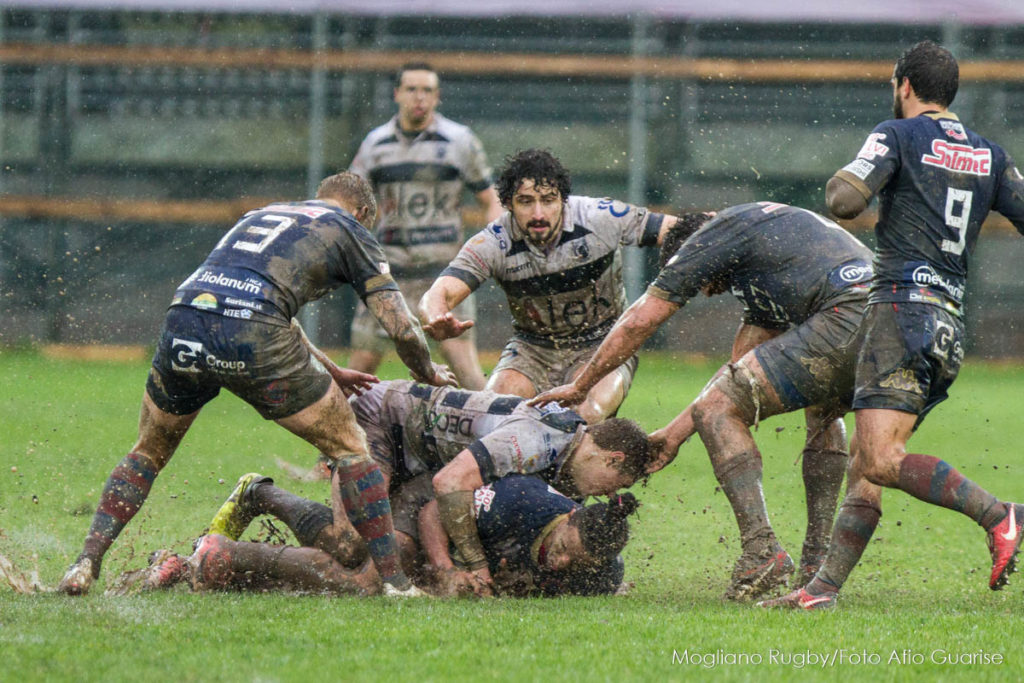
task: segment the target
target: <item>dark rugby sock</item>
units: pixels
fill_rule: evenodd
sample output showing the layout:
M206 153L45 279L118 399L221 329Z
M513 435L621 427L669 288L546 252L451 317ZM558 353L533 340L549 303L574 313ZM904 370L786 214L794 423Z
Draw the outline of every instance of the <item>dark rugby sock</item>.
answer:
M802 471L803 481L805 486L808 524L805 540L805 547L827 549L839 494L847 465L848 456L845 451L805 448L803 452Z
M98 571L100 560L128 522L133 518L145 501L159 470L147 456L136 453L129 453L112 471L105 485L84 544L82 556L90 558L94 561L94 571Z
M762 462L760 454L756 450L739 453L723 463L713 462L714 473L734 511L744 548L754 539L772 535L763 496L762 485Z
M986 530L990 529L1005 517L1006 509L996 498L960 473L946 462L932 456L920 454L906 454L900 466L898 488L921 500L960 512L970 517Z
M392 515L384 479L376 463L365 457L340 460L335 464L340 480L341 497L350 522L364 540L383 581L391 584L401 591L412 585L401 568L397 542L394 533Z
M828 553L822 566L815 578L807 585L806 590L812 594L820 594L825 591L838 591L860 559L877 526L882 513L879 507L874 503L861 498L847 498L841 506L836 520Z
M268 483L260 483L253 488L251 495L258 513L272 515L287 525L302 546L315 546L317 537L321 531L333 524L333 514L330 507L301 497Z

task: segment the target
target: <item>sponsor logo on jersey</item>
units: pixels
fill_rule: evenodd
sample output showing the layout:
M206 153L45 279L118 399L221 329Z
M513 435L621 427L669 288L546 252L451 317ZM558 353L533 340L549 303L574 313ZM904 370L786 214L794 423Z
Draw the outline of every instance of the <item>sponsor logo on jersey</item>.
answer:
M912 273L912 280L915 285L923 287L935 287L943 290L959 301L963 298L964 288L962 284L948 280L940 274L935 271L929 264L917 266Z
M247 309L226 309L222 311L223 316L242 319L248 320L252 318L253 312Z
M508 250L508 242L505 237L503 227L499 224L495 223L490 226L490 229L493 233L500 249L504 252Z
M859 282L864 279L872 277L873 271L871 264L852 264L841 267L839 272L839 276L842 281L850 283Z
M191 299L190 305L197 308L208 310L217 308L219 304L216 297L210 293L203 293Z
M970 146L951 143L941 139L933 139L931 145L932 155L926 154L921 157L922 163L955 172L979 176L990 176L991 160L991 150L986 148L977 149Z
M941 127L947 136L959 141L967 141L968 138L961 122L944 119L939 121Z
M864 180L877 168L876 165L863 159L857 159L843 167L843 170L853 175L862 180Z
M224 302L227 305L237 306L251 309L255 311L262 311L262 306L260 303L231 297L225 297Z
M435 430L444 433L456 434L467 437L472 435L473 417L468 416L452 415L429 410L425 416L426 424L428 431Z
M478 518L483 511L490 511L492 503L496 495L491 484L487 484L479 488L474 491L474 501L475 513Z
M590 256L590 250L589 246L584 239L582 240L574 240L572 250L575 257L579 260L587 260Z
M882 133L871 133L868 137L861 149L857 154L857 158L871 160L877 157L886 155L889 151L889 147L881 142L886 138L886 134Z
M223 273L217 273L210 271L204 271L194 280L198 284L209 284L216 285L240 291L251 294L258 294L261 292L263 283L250 278L245 280L229 277Z
M378 263L378 269L381 274L390 274L390 267L388 261L383 261Z

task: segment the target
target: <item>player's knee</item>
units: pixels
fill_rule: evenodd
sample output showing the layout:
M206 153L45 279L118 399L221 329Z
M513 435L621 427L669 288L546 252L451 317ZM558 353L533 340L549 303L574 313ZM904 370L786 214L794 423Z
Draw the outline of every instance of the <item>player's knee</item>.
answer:
M867 481L878 486L891 486L898 482L900 464L906 454L902 444L862 444L858 447L857 456L860 460L859 464L862 475Z

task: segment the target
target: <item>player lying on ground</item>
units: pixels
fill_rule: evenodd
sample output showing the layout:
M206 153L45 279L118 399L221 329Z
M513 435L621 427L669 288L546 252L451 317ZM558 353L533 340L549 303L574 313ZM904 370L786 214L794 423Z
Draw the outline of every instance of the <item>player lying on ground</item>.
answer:
M1015 568L1024 522L1024 505L1002 502L938 457L906 452L906 443L931 409L945 399L963 361L964 349L963 303L969 259L986 216L992 209L1002 213L1024 234L1024 179L1010 156L1001 147L966 128L948 108L958 91L959 69L951 52L927 40L905 51L896 62L892 79L894 119L877 125L854 160L839 171L826 183L826 201L835 215L849 219L861 213L875 194L880 195L873 277L867 310L862 325L864 342L857 362L854 404L856 426L848 486L824 564L808 585L765 606L811 609L833 606L839 591L868 544L881 516L881 487L898 488L923 501L963 513L985 529L992 560L989 588L999 591Z
M542 405L554 400L573 406L604 376L633 354L657 329L699 291L709 296L730 291L744 304L742 323L734 339L730 362L717 373L693 403L651 438L663 443L655 470L673 460L681 443L697 431L707 449L716 476L733 509L740 532L742 554L736 562L726 598L747 600L784 583L793 570L793 561L779 543L768 520L762 489L762 459L749 429L765 418L805 407L807 436L802 456L808 520L797 582L807 582L824 558L847 458L845 430L841 417L851 407L858 327L866 301L870 251L837 224L813 212L781 204L761 202L732 207L715 214L687 214L667 234L662 245L662 269L652 285L624 314L573 383L541 394L530 403Z
M422 298L418 309L427 333L439 340L455 338L473 326L473 320L458 320L451 311L489 278L493 278L506 294L515 330L485 388L501 393L528 397L572 379L626 306L621 246L651 246L660 243L660 237L677 219L613 200L571 195L571 177L556 157L546 151L531 149L507 158L496 185L505 213L469 241ZM628 392L638 360L627 356L614 373L594 387L577 411L592 424L614 414Z
M350 527L344 536L337 536L330 507L297 496L275 486L271 479L250 473L242 478L188 559L162 550L154 554L150 568L126 575L119 590L166 588L187 579L195 589L287 590L318 593L370 595L379 592L380 578L368 557L366 545ZM585 507L560 494L536 476L511 475L477 490L475 507L480 534L494 575L498 594L514 596L612 593L619 589L624 571L620 553L629 537L627 517L638 505L630 494ZM406 572L439 595L458 594L463 585L451 579L456 572L437 509L430 501L430 475L421 475L394 488L392 496L396 530ZM251 521L261 514L272 514L288 526L303 548L237 541Z
M399 563L385 483L375 462L368 456L365 438L346 399L343 387L363 384L374 377L339 368L311 345L293 321L301 306L349 282L393 338L400 356L418 380L439 385L454 381L448 369L431 363L425 338L390 275L382 250L361 222L372 224L377 208L368 183L352 173L340 173L323 180L313 201L274 204L246 214L220 241L201 266L178 287L167 313L143 396L138 439L130 453L110 472L81 553L59 584L58 590L74 595L86 593L99 574L103 555L146 500L155 478L169 461L202 407L226 387L255 408L262 415L311 443L335 463L334 487L341 487L337 517L347 515L364 539L390 591L415 590Z

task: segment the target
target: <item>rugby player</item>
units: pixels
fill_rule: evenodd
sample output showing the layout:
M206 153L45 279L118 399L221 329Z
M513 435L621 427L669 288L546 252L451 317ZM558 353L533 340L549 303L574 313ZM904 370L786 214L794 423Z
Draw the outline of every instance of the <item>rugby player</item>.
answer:
M660 469L673 460L681 444L696 430L706 447L716 476L735 513L743 552L735 564L726 598L748 600L785 582L794 569L792 559L780 545L769 522L762 490L762 459L749 429L762 419L805 407L807 437L802 455L808 519L797 581L809 581L824 557L847 458L843 415L849 408L852 397L858 326L863 314L870 275L870 250L835 223L807 210L768 201L734 206L717 213L688 213L666 234L661 251L662 270L644 295L626 311L573 383L541 394L529 403L540 406L556 400L570 407L583 400L592 387L633 353L667 320L699 291L709 296L730 291L744 304L742 323L734 338L730 362L721 368L697 398L667 426L651 435L659 454L651 469Z
M67 594L85 594L99 574L103 555L145 501L156 477L167 464L201 408L225 387L253 406L262 415L310 442L335 463L339 520L346 513L367 544L389 592L417 591L400 568L387 497L387 485L367 449L365 438L347 402L344 390L368 386L373 376L339 368L311 345L293 320L301 306L346 283L353 286L394 340L399 354L417 380L437 384L455 382L447 368L431 363L425 338L390 275L384 253L362 223L372 224L377 209L367 181L347 172L328 177L320 184L316 200L275 204L247 213L222 239L199 268L178 287L167 313L143 396L138 439L130 453L111 471L80 555L57 587Z
M348 169L371 182L382 214L375 233L391 265L392 273L408 301L415 305L437 276L463 244L461 201L464 188L469 189L485 212L488 222L502 214L483 147L470 129L447 118L435 110L441 101L438 74L426 63L403 64L395 76L394 100L399 110L393 118L367 135ZM349 367L373 374L390 346L389 339L367 307L359 304L353 323ZM482 389L485 382L477 356L473 331L463 337L442 340L440 351L465 389ZM471 318L476 317L474 297L463 302L458 314Z
M473 320L461 320L453 309L489 278L495 278L507 297L515 331L487 384L488 390L528 397L573 379L627 304L622 278L621 245L646 246L660 243L660 237L677 218L607 199L571 195L571 177L556 157L546 151L530 149L508 158L497 183L498 195L507 211L468 242L422 298L419 311L426 332L436 339L455 338L473 326ZM578 410L589 424L613 415L626 396L638 361L633 356L593 389Z
M762 606L810 609L833 607L838 592L866 548L881 515L881 487L897 488L923 501L963 513L985 528L993 564L989 581L991 590L1001 589L1015 568L1024 522L1024 505L1002 502L937 457L906 452L907 441L930 410L944 399L961 366L964 352L963 300L969 259L984 219L992 209L999 212L1024 234L1024 179L1012 159L1001 147L966 128L948 108L958 92L959 65L949 50L927 40L906 50L896 62L892 79L894 119L877 125L854 160L835 173L826 185L826 200L832 212L843 219L859 215L876 193L880 198L873 280L864 322L864 342L857 361L854 407L856 424L847 492L840 508L827 557L815 578L802 588Z
M141 589L167 588L187 578L195 589L283 589L336 594L373 594L379 590L379 577L367 558L366 545L352 532L342 540L324 532L331 523L312 524L311 520L330 520L331 508L276 487L271 479L252 473L243 476L189 559L158 550L149 569L127 575L119 591L125 592L141 580ZM478 489L475 507L480 533L500 594L511 596L614 593L621 584L624 566L619 554L629 538L627 517L639 505L630 494L585 507L563 495L535 476L511 475ZM421 475L393 490L392 501L405 569L409 574L429 577L441 595L458 594L459 584L446 580L458 571L452 562L436 505L424 504L430 488L429 476ZM237 541L252 519L262 514L276 515L295 535L302 548Z

